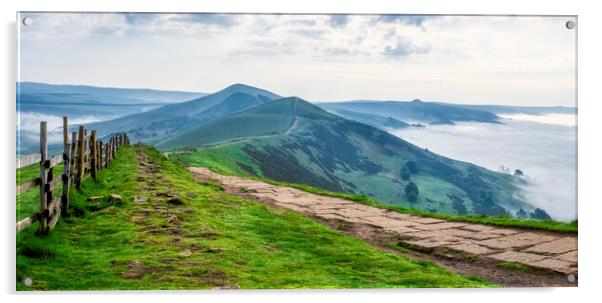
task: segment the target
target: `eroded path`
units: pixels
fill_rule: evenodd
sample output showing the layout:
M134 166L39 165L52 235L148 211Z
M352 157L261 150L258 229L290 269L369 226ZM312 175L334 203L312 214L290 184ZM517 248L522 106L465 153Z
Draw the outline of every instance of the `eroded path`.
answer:
M577 285L567 281L566 275L577 275L577 235L513 228L507 228L460 222L451 222L439 219L420 217L368 206L349 200L317 195L293 188L274 185L240 177L220 175L205 168L189 168L196 180L215 180L226 188L227 192L291 210L323 222L372 244L383 245L394 242L414 251L424 252L427 256L441 265L457 272L468 274L476 274L507 286L528 286ZM537 273L509 271L498 265L503 264L523 264L528 269L535 269Z

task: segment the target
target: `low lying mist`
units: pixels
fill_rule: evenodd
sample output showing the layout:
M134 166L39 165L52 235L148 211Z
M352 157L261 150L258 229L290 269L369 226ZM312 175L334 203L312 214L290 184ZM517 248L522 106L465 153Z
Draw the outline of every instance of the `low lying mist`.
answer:
M559 118L555 113L553 118L548 115L539 116L519 115L501 120L505 124L471 123L458 123L454 125L429 125L424 128L409 128L392 131L392 133L414 144L450 158L470 162L495 171L503 171L508 169L511 174L516 168L521 170L530 184L523 187L525 196L529 203L546 211L555 219L567 221L577 219L576 182L576 120L574 115L563 115Z
M62 116L51 115L35 112L18 112L17 123L17 154L24 154L38 152L39 150L39 139L40 121L46 121L47 123L48 141L49 145L62 143L63 137L63 120ZM91 123L108 119L106 116L94 116L82 116L68 120L70 125Z

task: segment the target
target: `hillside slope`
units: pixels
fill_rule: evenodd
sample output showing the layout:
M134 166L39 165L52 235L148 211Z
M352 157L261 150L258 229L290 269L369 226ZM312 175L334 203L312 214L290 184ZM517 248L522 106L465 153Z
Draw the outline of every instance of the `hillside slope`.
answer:
M48 238L39 238L33 235L35 226L19 234L17 239L16 278L18 290L62 290L189 289L234 288L254 289L263 288L341 288L440 287L474 287L495 286L480 279L461 276L450 272L429 262L417 261L370 247L361 241L342 234L293 212L268 206L228 194L218 185L210 182L196 183L186 170L163 157L159 152L146 146L121 147L111 167L100 172L97 183L88 178L83 182L81 193L73 189L71 215L68 220L61 220ZM104 196L111 193L119 193L125 198L122 204L85 201L88 196ZM33 283L29 288L20 282L26 277L32 278Z
M223 118L212 123L189 131L158 146L164 149L191 146L199 148L197 152L181 155L182 159L192 165L208 166L240 174L255 175L281 181L306 184L333 191L365 195L386 204L403 206L439 212L463 214L514 215L520 208L529 213L534 211L534 207L526 203L521 197L516 178L510 175L493 172L469 163L452 160L420 148L379 129L331 114L312 104L295 97L278 100L241 113ZM411 196L406 189L412 183L418 187L418 195Z
M153 142L159 142L165 138L224 116L243 110L280 98L281 97L265 90L241 84L234 84L220 91L200 98L185 102L167 105L147 112L131 115L108 121L91 124L101 135L117 132L127 132L134 142L138 140Z

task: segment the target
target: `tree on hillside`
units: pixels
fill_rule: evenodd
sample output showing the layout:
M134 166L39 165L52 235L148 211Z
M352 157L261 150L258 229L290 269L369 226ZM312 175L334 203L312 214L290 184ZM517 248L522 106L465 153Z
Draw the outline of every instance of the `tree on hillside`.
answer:
M552 218L543 210L539 208L536 208L530 215L530 217L534 219L547 220L551 220Z
M406 163L406 167L409 169L412 174L415 174L419 172L418 166L415 161L410 161Z
M406 186L405 188L405 192L411 202L416 202L419 194L419 190L418 186L414 183L413 182L409 182Z
M519 218L527 218L528 216L528 215L522 208L517 211L516 216Z
M404 166L401 170L401 171L400 175L403 180L409 180L411 176L411 172L407 166Z

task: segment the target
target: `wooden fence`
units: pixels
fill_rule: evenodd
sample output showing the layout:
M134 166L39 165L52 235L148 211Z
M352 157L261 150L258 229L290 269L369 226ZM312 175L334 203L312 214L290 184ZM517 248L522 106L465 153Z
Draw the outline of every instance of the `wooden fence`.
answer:
M71 141L69 141L69 131L68 118L63 116L63 153L53 157L48 157L47 126L47 121L40 122L40 152L18 158L16 168L18 169L32 164L39 163L39 177L23 182L17 186L17 196L37 186L40 191L40 211L17 222L16 227L17 234L38 220L39 224L38 234L44 235L53 229L62 214L67 214L69 203L69 192L72 184L79 190L82 180L89 175L95 180L98 172L111 164L119 147L129 144L129 139L126 133L118 133L110 136L108 142L104 143L98 139L94 129L88 136L86 127L80 125L78 131L71 132ZM62 175L58 178L54 174L54 167L61 162L65 163ZM62 192L60 196L53 197L53 191L62 184Z

